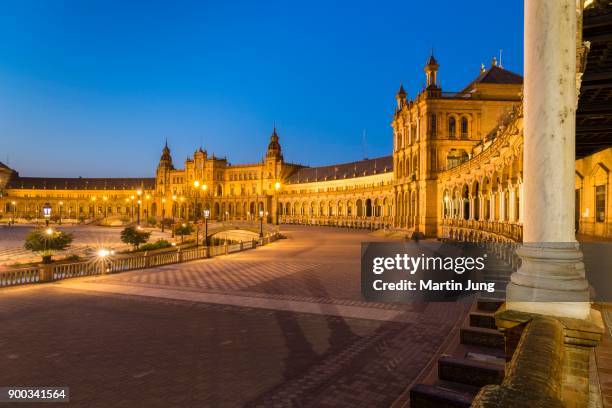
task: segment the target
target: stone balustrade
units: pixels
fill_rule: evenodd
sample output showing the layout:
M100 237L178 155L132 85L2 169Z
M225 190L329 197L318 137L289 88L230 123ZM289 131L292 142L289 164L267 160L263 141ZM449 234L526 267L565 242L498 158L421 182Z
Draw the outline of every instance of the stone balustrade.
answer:
M38 266L34 266L36 267L22 268L4 271L0 271L0 287L7 286L11 286L21 284L38 282L40 275Z
M441 229L441 238L473 242L495 242L518 243L522 242L523 233L521 224L508 222L484 220L469 220L454 218L445 218L441 220L440 230Z
M32 283L53 281L70 278L115 273L190 261L238 252L255 248L259 246L266 245L277 240L279 236L277 233L270 233L262 237L246 242L207 247L203 246L181 250L180 247L172 251L163 251L152 253L119 255L102 258L93 258L84 262L41 264L37 266L0 271L0 287L14 286Z
M373 216L369 217L365 216L320 216L298 215L281 215L279 218L279 222L285 224L319 225L324 226L333 226L351 228L376 229L385 228L390 228L392 225L392 217L388 216L381 216L377 217Z

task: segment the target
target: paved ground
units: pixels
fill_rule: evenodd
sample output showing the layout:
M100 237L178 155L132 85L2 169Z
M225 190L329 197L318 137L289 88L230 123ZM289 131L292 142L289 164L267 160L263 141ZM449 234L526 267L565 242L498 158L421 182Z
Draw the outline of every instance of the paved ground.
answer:
M73 254L77 254L82 255L88 248L95 249L103 247L107 248L112 247L116 249L128 248L119 238L122 228L90 226L66 226L55 226L53 227L73 234L74 238L70 248L58 254L58 256L63 256ZM23 248L25 237L36 226L30 225L16 225L9 227L5 225L0 227L0 265L9 265L18 262L23 262L31 260L39 260L38 256ZM163 237L169 237L169 234L163 234L155 230L151 236L151 242Z
M373 239L367 233L318 227L284 227L287 238L258 250L184 264L101 277L68 280L57 283L1 290L0 385L70 385L72 406L95 407L234 407L238 406L321 407L386 407L412 383L438 351L444 339L467 313L467 305L453 303L409 304L381 304L362 301L359 290L360 242Z

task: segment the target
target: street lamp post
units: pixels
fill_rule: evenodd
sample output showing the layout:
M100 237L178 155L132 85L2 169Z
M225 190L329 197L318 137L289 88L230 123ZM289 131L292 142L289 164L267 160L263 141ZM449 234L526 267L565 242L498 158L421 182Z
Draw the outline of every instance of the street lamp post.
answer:
M108 197L104 196L103 198L104 204L104 215L105 221L106 221L108 213L108 204L107 206Z
M16 201L12 201L11 203L12 207L12 219L11 224L13 224L15 223L16 215Z
M204 211L205 225L205 246L207 247L209 246L208 233L208 219L210 215L210 211L209 209L205 209Z
M204 193L204 200L202 204L203 207L206 207L207 196L207 192L208 188L207 183L206 185L205 183L201 185L201 189Z
M280 188L281 188L281 184L280 182L276 182L274 188L275 186L276 195L275 193L276 201L276 211L275 209L276 217L276 224L278 227L279 223L279 207L278 209L279 200L278 196Z
M148 222L150 217L149 206L150 195L148 193L145 197L146 202L145 211L145 222L149 223Z
M173 225L175 222L175 218L177 207L177 202L176 204L177 198L176 194L175 196L174 194L172 197L173 202L172 209L172 221Z
M193 182L194 190L194 221L197 221L198 217L198 212L197 208L198 204L198 199L200 183L197 179Z
M138 189L140 190L137 190L138 199L137 202L137 225L140 225L140 221L141 203L142 203L140 197L142 194L142 190Z
M95 207L96 197L92 197L91 200L92 201L91 208L91 217L94 218L95 218Z
M59 218L58 222L60 226L62 223L62 213L63 205L63 201L60 201L59 204Z
M140 225L140 221L141 205L141 200L137 200L137 225Z
M195 239L196 247L199 246L199 224L196 220L194 223L196 227Z
M45 222L47 227L49 226L49 222L51 215L51 207L49 203L45 203L43 207L43 216L44 214Z
M164 232L165 216L165 202L166 202L165 198L162 198L161 200L162 206L162 210L161 227L161 232Z
M260 232L259 236L262 237L263 237L263 221L264 211L262 210L259 211L260 221Z

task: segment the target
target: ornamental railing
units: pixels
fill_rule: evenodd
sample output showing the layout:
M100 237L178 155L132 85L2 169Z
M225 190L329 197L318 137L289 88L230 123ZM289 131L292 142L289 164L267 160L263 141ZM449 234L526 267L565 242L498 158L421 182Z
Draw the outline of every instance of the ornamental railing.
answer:
M0 271L0 287L14 286L32 283L47 282L69 278L108 274L161 266L185 262L238 252L255 248L275 241L280 237L276 232L252 240L216 246L200 246L182 250L179 246L176 251L138 254L132 254L112 256L102 258L98 257L87 261L70 263L42 264L25 268L20 268Z
M482 236L494 238L499 238L503 241L509 240L513 242L522 242L523 236L523 229L522 225L515 222L511 222L484 220L477 220L469 219L469 220L454 218L445 218L441 221L443 236L446 237L459 229L462 232L467 233L471 231L476 232L485 233L485 235L479 234L467 234L468 237L478 236Z
M285 224L319 225L326 226L332 226L352 228L379 228L390 227L392 222L392 217L388 216L321 216L299 215L279 215L279 222Z
M10 286L28 283L33 283L38 282L40 278L39 267L35 266L36 267L23 268L5 271L0 272L0 286Z

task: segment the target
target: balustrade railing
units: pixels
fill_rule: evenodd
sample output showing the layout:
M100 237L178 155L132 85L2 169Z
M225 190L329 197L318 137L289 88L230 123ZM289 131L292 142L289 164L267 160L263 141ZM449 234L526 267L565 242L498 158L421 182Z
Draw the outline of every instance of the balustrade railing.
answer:
M27 268L22 268L0 272L0 287L7 286L11 286L23 284L32 283L38 282L40 278L39 269L38 267L31 267Z
M95 262L89 262L87 263L81 262L77 263L61 264L51 266L53 279L54 280L83 276L95 275L102 273L102 269L103 265L99 263Z
M523 232L522 225L514 222L510 222L486 220L481 220L453 218L443 218L441 224L447 231L454 229L472 230L496 235L510 240L516 242L522 242L522 234Z
M70 278L121 272L196 260L247 250L271 243L278 239L278 234L274 233L249 241L215 246L190 248L183 250L179 248L175 251L149 254L121 255L105 258L96 258L83 262L48 264L41 264L36 266L0 271L0 287L5 287L31 283L51 281Z
M390 216L321 216L299 215L279 215L279 222L285 224L322 225L355 228L381 228L391 225L392 219Z

